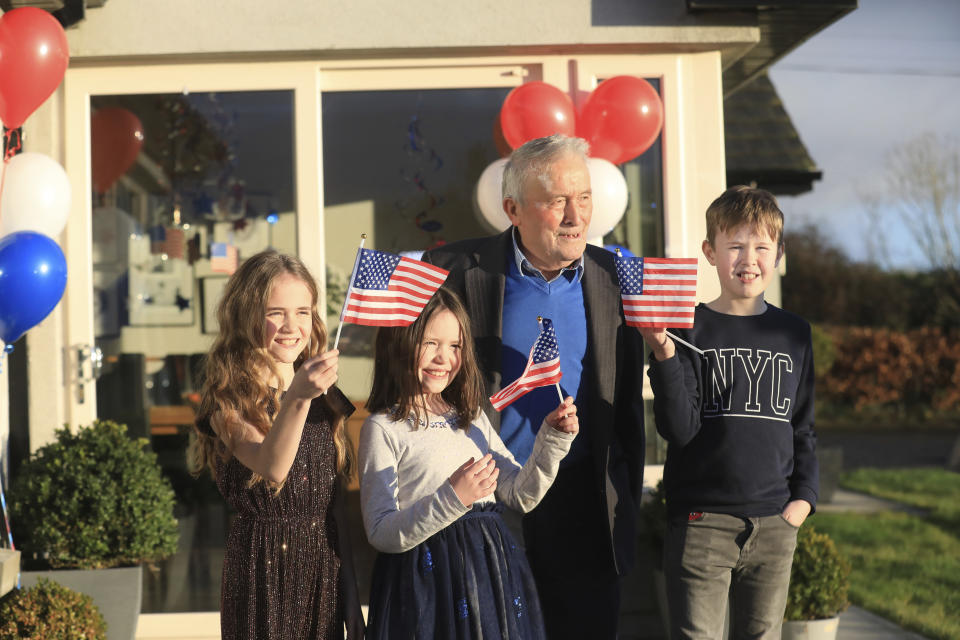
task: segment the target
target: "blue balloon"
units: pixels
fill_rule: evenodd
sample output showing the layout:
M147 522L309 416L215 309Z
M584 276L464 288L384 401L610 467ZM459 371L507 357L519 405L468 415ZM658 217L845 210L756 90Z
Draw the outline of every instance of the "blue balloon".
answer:
M63 294L67 279L67 269L64 254L56 242L47 236L33 231L21 231L0 238L0 339L9 344L13 343L27 331L45 318L56 306Z

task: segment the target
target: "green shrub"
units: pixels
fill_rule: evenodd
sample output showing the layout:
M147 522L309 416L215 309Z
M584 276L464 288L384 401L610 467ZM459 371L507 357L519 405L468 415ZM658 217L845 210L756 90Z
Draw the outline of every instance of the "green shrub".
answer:
M812 323L811 328L811 340L815 366L815 370L818 379L823 377L832 367L836 357L836 348L832 337L829 332L825 330L818 325Z
M46 640L106 640L106 623L90 596L77 592L42 577L35 586L27 590L15 589L0 599L0 640L13 640L25 638L34 638Z
M849 606L848 597L850 565L837 549L831 538L826 534L817 532L811 525L806 524L799 531L792 569L785 616L785 620L814 620L834 617Z
M821 370L817 361L819 388L824 400L840 405L852 406L859 410L871 407L896 407L908 410L921 407L939 412L960 411L960 332L928 327L904 332L882 329L847 327L830 330L837 355L830 369Z
M160 560L176 551L178 531L173 511L175 497L169 482L162 474L154 453L147 448L147 440L128 437L125 426L109 421L98 421L88 427L81 427L74 434L67 428L56 431L56 441L41 448L21 467L11 487L11 517L23 555L39 557L54 568L107 568Z

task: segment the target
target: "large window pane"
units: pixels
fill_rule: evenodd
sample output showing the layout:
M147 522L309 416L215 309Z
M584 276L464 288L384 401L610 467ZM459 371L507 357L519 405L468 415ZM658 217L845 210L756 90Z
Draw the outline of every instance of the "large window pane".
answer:
M192 478L185 463L202 377L202 360L217 330L213 312L221 289L236 263L268 247L296 254L296 207L293 174L294 144L292 91L247 92L95 96L91 100L95 338L105 357L103 371L97 384L98 416L128 424L133 435L148 438L175 490L180 533L178 553L144 573L143 612L207 611L219 609L220 578L224 549L231 514L209 477Z
M396 252L424 250L440 243L490 234L472 207L474 188L486 165L500 157L493 142L493 124L509 88L445 90L347 91L322 95L325 222L326 249L330 305L328 312L331 327L335 327L343 296L337 295L349 278L361 233L367 233L366 247ZM342 334L340 348L344 355L370 355L373 331L347 324Z

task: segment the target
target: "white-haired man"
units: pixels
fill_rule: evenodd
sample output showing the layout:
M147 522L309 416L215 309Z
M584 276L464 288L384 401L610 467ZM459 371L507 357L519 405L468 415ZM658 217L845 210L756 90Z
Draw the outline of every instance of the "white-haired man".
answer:
M560 347L563 396L574 396L582 428L553 485L539 505L522 519L523 537L539 593L549 638L616 638L621 578L633 565L644 448L642 389L642 341L638 332L625 325L613 254L585 242L592 211L592 195L587 160L588 144L582 139L556 135L528 142L513 152L503 174L503 206L513 226L500 235L451 243L426 253L423 259L452 270L446 284L461 295L470 314L477 352L489 395L520 376L538 331L537 315L552 318ZM536 432L546 414L558 404L556 389L544 386L520 398L498 415L487 407L506 445L521 463L529 457Z

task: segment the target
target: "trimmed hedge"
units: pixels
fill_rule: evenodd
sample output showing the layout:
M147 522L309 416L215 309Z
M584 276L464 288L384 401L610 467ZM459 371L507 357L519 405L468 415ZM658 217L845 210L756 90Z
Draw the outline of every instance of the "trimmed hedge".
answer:
M0 640L15 640L23 638L41 638L45 640L106 640L106 623L90 596L77 592L48 579L42 577L35 586L27 590L15 589L0 599Z
M929 409L945 412L960 410L960 331L930 327L906 331L873 328L833 327L815 333L821 344L815 339L815 358L817 370L818 398L832 404L850 406L858 410L876 406ZM820 363L821 353L831 352L832 362ZM833 347L822 344L823 335L828 336Z

